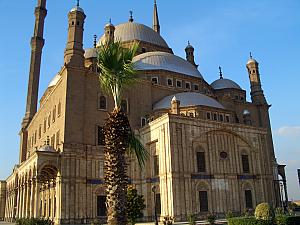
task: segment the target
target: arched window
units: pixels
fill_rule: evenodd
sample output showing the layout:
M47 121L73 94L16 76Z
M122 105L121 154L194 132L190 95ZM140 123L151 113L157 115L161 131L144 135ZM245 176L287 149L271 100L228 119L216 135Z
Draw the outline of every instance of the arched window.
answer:
M107 100L105 96L100 96L99 99L99 109L102 110L106 110L107 108Z

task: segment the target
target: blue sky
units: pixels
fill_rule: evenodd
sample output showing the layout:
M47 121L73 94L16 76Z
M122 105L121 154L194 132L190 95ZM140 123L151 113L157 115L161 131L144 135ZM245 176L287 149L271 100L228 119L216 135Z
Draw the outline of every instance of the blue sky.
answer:
M245 67L250 51L260 64L261 78L263 87L267 100L272 105L270 112L276 155L279 163L287 164L286 170L288 178L289 198L294 199L300 199L300 189L297 179L296 169L300 167L300 106L299 102L300 62L300 0L261 0L257 1L221 0L200 1L196 0L183 1L177 0L158 0L158 4L162 35L176 54L185 57L184 50L188 39L195 48L196 61L203 76L209 83L218 78L218 65L222 66L225 77L234 80L247 91L249 101L249 84L247 72ZM0 179L5 179L10 173L14 165L18 162L19 140L18 134L22 118L24 114L28 79L30 48L29 42L33 32L34 18L33 11L37 1L20 1L0 0L0 6L2 10L0 17L2 23L0 39L1 46L0 65L2 84L0 91L1 104L0 117ZM129 10L133 10L135 21L151 26L153 6L153 0L102 1L88 0L81 0L81 5L87 15L85 26L84 43L85 48L92 46L94 34L102 35L104 26L111 17L113 24L119 24L128 20ZM53 76L58 72L63 62L63 53L67 36L67 13L77 1L52 0L47 3L48 13L45 26L45 37L46 41L43 54L40 83L40 97Z

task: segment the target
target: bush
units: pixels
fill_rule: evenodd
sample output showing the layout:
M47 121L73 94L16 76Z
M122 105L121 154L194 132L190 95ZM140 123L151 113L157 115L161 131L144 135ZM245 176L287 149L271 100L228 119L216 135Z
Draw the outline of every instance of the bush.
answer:
M143 195L139 195L136 189L131 186L128 186L127 193L127 217L129 222L133 225L136 223L137 219L143 217L143 210L145 209L146 205L144 204L144 200Z
M284 213L284 212L283 208L279 207L275 209L275 214L278 215L283 215Z
M275 218L275 224L278 225L296 225L300 224L300 217L298 216L292 216L280 215Z
M255 218L259 220L273 221L275 216L274 209L267 203L262 203L258 205L257 206L255 210Z
M17 219L16 222L17 225L53 225L53 222L52 221L48 219L32 218L19 218L21 219Z
M300 223L300 217L294 216L293 216L280 215L275 218L274 222L273 222L266 220L259 220L254 218L256 217L240 217L232 218L228 219L228 225L299 225Z
M234 215L232 211L228 211L225 216L226 219L229 219L234 217Z
M268 221L262 220L258 220L253 217L235 217L237 218L232 218L228 219L228 225L272 225L272 223Z
M194 214L188 214L187 218L188 220L189 225L196 225L196 215Z
M209 214L207 217L207 221L212 225L213 225L216 219L216 216L213 214Z

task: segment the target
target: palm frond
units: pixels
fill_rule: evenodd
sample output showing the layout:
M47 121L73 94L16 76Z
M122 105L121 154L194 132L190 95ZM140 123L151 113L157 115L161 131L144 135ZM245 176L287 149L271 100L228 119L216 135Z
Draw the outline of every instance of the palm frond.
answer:
M141 169L144 168L146 162L150 155L148 151L145 148L139 139L134 135L133 131L131 131L129 135L128 140L129 149L128 149L130 154L135 155L138 161L139 165Z
M120 107L121 103L121 98L123 90L127 87L131 85L136 82L136 71L133 64L132 60L135 55L138 48L138 44L135 44L129 49L123 47L119 41L117 42L113 42L107 45L102 45L99 47L98 60L98 66L100 70L100 74L99 78L102 89L107 93L113 95L115 102L115 107Z

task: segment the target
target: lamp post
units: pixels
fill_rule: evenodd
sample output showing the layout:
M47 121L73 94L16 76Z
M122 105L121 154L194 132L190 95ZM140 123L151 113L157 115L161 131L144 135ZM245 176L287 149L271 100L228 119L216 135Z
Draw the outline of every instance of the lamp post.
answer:
M155 225L158 225L157 213L156 208L156 187L154 184L152 187L152 191L154 195L154 209L155 221Z

